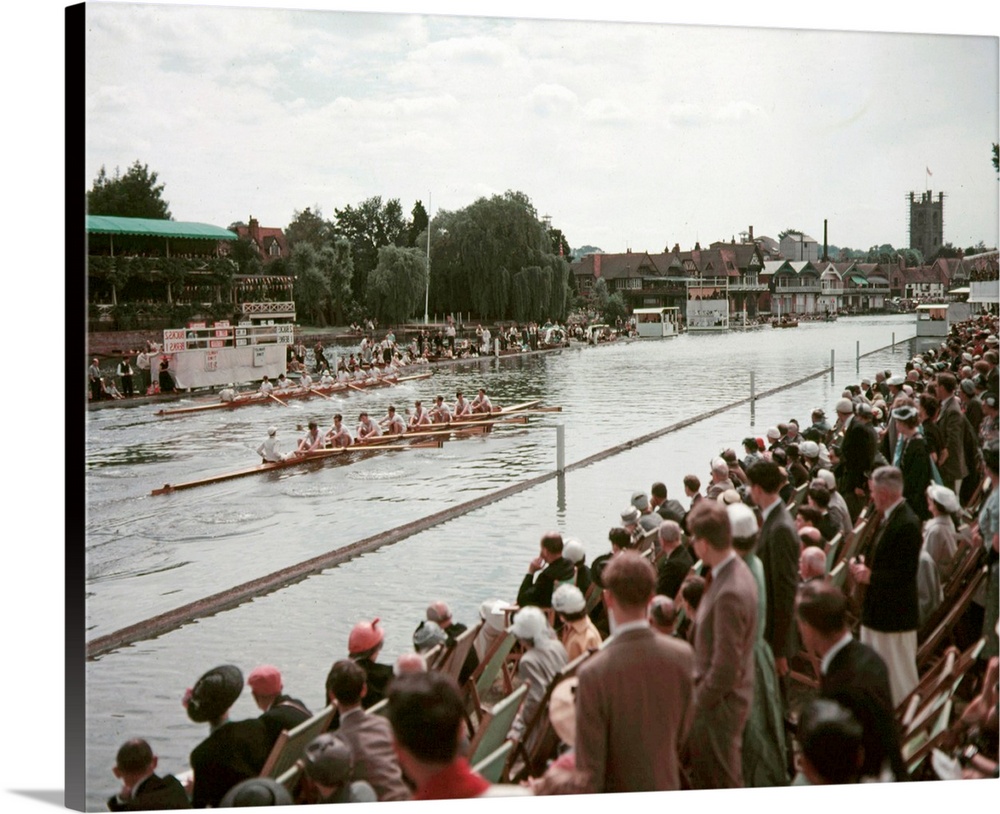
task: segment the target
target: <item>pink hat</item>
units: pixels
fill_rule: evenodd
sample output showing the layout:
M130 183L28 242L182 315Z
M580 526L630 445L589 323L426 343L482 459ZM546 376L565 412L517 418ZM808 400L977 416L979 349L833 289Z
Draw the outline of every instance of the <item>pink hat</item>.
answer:
M381 628L377 628L380 619L376 618L370 621L360 621L353 627L349 636L349 654L353 656L372 650L384 640L384 632Z
M263 696L271 696L280 694L282 687L282 680L280 672L277 668L271 665L260 665L252 670L247 679L247 683L255 694Z

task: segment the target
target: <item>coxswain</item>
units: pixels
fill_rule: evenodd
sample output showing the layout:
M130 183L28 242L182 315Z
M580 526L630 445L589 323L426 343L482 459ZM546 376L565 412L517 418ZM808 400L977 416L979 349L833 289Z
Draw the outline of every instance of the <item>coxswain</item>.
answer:
M484 388L480 388L477 395L471 403L472 413L492 413L493 408Z
M353 444L353 439L349 431L342 423L342 415L338 413L334 415L332 428L326 433L326 443L330 446L335 447L346 447Z
M470 402L464 398L462 391L456 391L456 400L453 411L453 415L455 419L466 417L472 414L472 407Z
M267 396L271 394L274 388L274 386L267 375L262 376L262 381L259 388L259 392Z
M414 411L409 420L409 424L410 428L432 424L431 418L427 411L423 408L420 400L414 401Z
M262 463L277 462L284 461L287 456L279 450L279 442L276 436L277 428L272 426L267 429L268 436L257 449L258 454L261 455Z
M449 423L451 420L451 412L449 406L445 403L442 395L438 395L435 400L435 404L430 411L430 417L434 423Z
M385 435L392 436L403 435L406 431L406 423L396 412L394 405L390 405L387 410L387 414L379 423L383 430Z
M370 418L367 412L364 411L359 414L359 422L357 432L357 440L361 442L380 437L382 432L378 424Z
M324 437L319 431L317 421L309 421L307 434L299 441L296 453L304 453L313 451L323 449Z
M325 368L322 373L319 384L326 387L333 385L335 382L335 380L331 374L329 368Z
M219 392L220 401L225 402L234 402L237 394L235 389L231 386L230 387L224 388Z

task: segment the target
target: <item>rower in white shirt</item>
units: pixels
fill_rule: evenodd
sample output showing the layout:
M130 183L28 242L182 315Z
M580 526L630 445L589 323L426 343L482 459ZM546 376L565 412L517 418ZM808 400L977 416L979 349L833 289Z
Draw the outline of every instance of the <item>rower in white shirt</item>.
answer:
M279 442L276 436L277 428L273 426L268 428L268 436L257 449L258 454L261 455L263 463L276 462L284 461L288 456L279 450Z
M433 423L447 423L451 421L451 412L449 406L445 403L442 395L438 395L435 400L435 404L430 411L430 416Z
M408 423L411 428L431 424L432 422L431 418L427 411L424 409L420 400L414 401L414 411L410 418Z
M485 389L480 388L477 395L473 400L471 404L472 412L477 413L492 413L492 404L486 393Z
M265 395L269 395L273 392L274 386L267 375L262 376L262 381L259 388L259 392Z
M380 437L382 433L381 429L375 421L371 419L366 411L362 411L359 416L359 422L357 430L357 439L359 442Z
M470 402L465 399L463 394L460 390L456 392L456 401L453 410L453 418L458 419L472 415L472 407Z
M396 412L394 405L390 405L387 410L387 414L379 423L383 429L385 435L392 436L401 435L406 432L406 422Z
M342 415L338 413L333 416L333 425L326 435L326 442L333 447L346 447L352 445L353 439L349 431L342 423Z

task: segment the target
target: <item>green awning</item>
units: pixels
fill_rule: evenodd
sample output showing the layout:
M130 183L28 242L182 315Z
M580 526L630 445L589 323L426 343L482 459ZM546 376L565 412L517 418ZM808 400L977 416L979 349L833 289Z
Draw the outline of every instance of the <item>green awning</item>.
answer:
M856 284L861 285L868 285L868 280L862 276L853 274L850 276L850 280Z
M87 215L87 232L92 234L135 235L169 238L187 238L213 240L235 240L239 237L233 232L226 229L205 223L169 221L170 220Z

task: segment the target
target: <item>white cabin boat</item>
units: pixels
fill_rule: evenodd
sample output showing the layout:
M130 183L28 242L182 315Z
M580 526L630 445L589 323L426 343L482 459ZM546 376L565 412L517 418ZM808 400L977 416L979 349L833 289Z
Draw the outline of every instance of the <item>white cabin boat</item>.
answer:
M633 312L637 332L640 338L664 338L677 336L683 330L681 313L679 307L662 307L658 308L636 308Z

